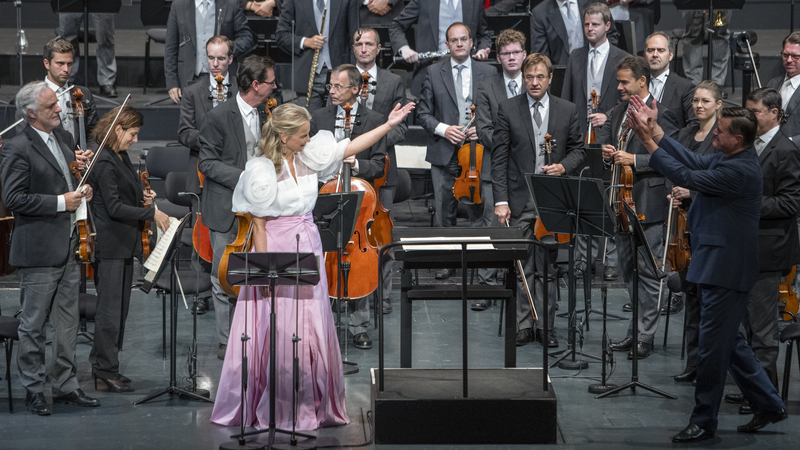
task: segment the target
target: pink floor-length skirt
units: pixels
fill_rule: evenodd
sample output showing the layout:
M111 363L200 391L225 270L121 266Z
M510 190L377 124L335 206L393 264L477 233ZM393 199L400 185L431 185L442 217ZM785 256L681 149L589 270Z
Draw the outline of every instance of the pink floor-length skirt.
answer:
M297 244L296 235L300 235L299 252L313 252L320 257L320 283L314 286L301 286L299 297L299 380L297 430L305 430L349 424L346 407L342 364L337 334L330 306L320 237L312 215L308 215L268 218L266 224L267 244L269 252L295 252ZM269 427L269 350L270 298L263 299L255 286L246 290L241 288L231 327L230 336L211 419L213 423L226 426L240 425L241 411L241 336L245 331L250 338L245 346L248 359L248 387L245 406L245 425L262 429ZM295 332L295 286L278 286L276 294L276 309L277 333L276 422L278 428L292 428L292 337Z

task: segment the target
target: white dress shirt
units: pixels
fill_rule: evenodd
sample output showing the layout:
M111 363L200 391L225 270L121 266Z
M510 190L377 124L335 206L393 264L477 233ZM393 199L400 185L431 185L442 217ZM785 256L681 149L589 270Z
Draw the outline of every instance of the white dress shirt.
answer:
M800 74L789 79L785 79L780 89L780 93L782 98L782 106L784 110L785 110L790 100L794 94L796 90L800 84Z
M595 77L600 70L600 66L606 58L610 49L610 43L607 38L604 42L597 47L589 47L589 51L587 57L587 64L591 67L593 52L596 53L595 58L598 58L595 63L595 69L598 71L594 73Z
M236 98L238 107L243 118L244 126L248 128L255 134L256 142L260 141L261 136L261 132L258 113L257 109L251 106L242 99L241 93L237 93ZM247 154L248 160L256 156L257 145L255 149L247 149Z
M780 127L776 125L776 126L771 129L762 135L757 137L754 143L754 145L758 155L760 156L765 148L770 141L774 138Z
M52 82L49 75L44 78L47 85L53 92L57 94L58 104L62 111L59 114L63 128L72 134L74 131L69 128L75 128L66 126L65 124L71 124L74 117L74 113L72 107L72 102L71 93L65 93L58 97L58 92L62 87ZM68 87L68 82L67 84L63 87Z
M455 62L452 58L450 60L454 85L456 89L458 88L456 80L459 72L456 67L460 64L465 66L465 68L461 70L462 80L462 96L466 99L471 94L471 56L464 61L465 62L459 63ZM435 129L435 134L444 138L447 129L450 125L440 122Z
M662 101L664 91L664 87L670 72L668 67L662 74L657 77L652 77L650 81L649 87L649 91L653 96L659 103Z

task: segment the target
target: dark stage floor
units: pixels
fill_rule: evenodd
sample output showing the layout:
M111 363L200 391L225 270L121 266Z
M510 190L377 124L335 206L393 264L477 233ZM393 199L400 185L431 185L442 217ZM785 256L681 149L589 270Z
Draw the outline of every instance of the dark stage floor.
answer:
M147 295L134 291L120 371L133 380L136 393L116 394L94 391L88 357L91 346L81 337L78 344L79 380L84 391L100 400L103 406L91 410L57 404L51 417L34 416L24 410L24 393L16 374L16 361L12 362L12 380L15 414L9 415L0 399L0 449L86 448L171 449L215 449L238 429L210 425L211 405L165 396L147 405L131 406L135 401L168 385L169 364L161 358L161 303L154 293ZM687 425L693 402L693 387L673 382L671 377L684 369L680 354L683 312L671 318L667 348L662 348L664 315L657 334L656 353L640 363L640 381L678 396L678 400L668 400L640 389L597 401L586 389L599 380L601 366L594 361L582 372L551 369L550 376L558 399L559 445L569 448L598 448L629 449L672 447L670 437ZM414 367L458 369L461 365L461 317L458 302L430 302L414 301ZM351 422L348 426L319 430L317 445L355 446L369 440L370 428L367 417L370 407L369 369L378 365L377 331L370 331L376 346L367 351L349 348L347 359L358 363L360 372L346 377L347 404ZM737 434L735 427L747 422L751 416L739 416L735 405L722 404L718 437L702 445L707 448L796 448L796 430L800 422L800 378L795 361L788 407L790 419L753 435ZM503 363L503 340L498 334L499 304L483 312L469 312L470 363L472 368L500 368ZM222 362L217 359L213 312L199 317L199 383L215 397ZM191 340L191 314L180 303L178 373L180 386L185 384L187 351ZM399 368L399 308L386 317L386 366ZM425 223L427 215L421 199L395 208L399 224ZM0 307L7 316L19 308L19 293L11 276L0 287ZM592 330L585 333L584 350L599 356L602 325L600 314L591 314L589 324ZM537 343L517 348L518 367L541 367L542 349ZM622 304L628 299L618 282L609 289L609 312L620 314ZM630 380L630 365L623 354L610 379L620 385ZM623 338L628 321L608 320L611 339ZM566 319L558 318L555 324L563 350L566 342ZM474 417L475 424L503 421L503 417ZM594 308L601 310L599 288L594 290ZM561 313L567 309L566 289L562 289ZM0 383L0 398L5 398L5 380ZM420 272L420 278L432 278L432 273ZM783 368L783 348L779 368ZM735 385L725 391L736 392ZM439 446L447 450L458 446ZM267 442L262 434L258 441ZM279 435L279 442L288 439Z

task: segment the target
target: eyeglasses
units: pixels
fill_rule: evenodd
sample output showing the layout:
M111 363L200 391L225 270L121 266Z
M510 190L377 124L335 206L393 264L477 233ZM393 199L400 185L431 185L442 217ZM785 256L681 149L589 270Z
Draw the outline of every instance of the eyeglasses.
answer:
M788 60L792 59L796 61L800 60L800 55L796 54L793 54L782 52L780 53L783 59Z
M536 80L540 83L541 83L548 79L548 77L544 75L533 76L527 75L523 79L527 82L532 82Z
M522 50L518 51L506 52L497 53L498 56L502 58L507 58L512 55L517 56L525 52Z
M347 88L351 88L355 86L353 85L349 85L345 86L337 85L326 84L325 86L327 91L335 90L339 92L343 89Z
M273 81L259 81L259 83L264 84L270 85L272 88L276 88L277 87L277 83L274 79Z
M209 62L213 62L216 61L221 63L226 61L228 59L227 55L226 57L214 57L209 55L208 57L207 55L207 59Z

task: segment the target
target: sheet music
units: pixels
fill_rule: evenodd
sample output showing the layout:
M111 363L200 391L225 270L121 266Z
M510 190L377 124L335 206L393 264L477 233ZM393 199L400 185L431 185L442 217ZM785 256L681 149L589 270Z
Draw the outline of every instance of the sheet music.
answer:
M170 225L167 231L162 234L158 239L157 243L151 251L150 255L143 265L149 272L147 275L153 277L157 271L166 255L171 243L175 236L176 232L182 221L174 217L170 217Z
M75 211L75 219L76 221L85 220L87 219L87 204L85 196L84 198L81 198L81 202L77 209Z
M489 236L481 236L454 238L440 236L442 237L408 238L401 238L400 241L469 241L486 242L488 243L468 244L466 250L491 250L495 249ZM436 244L414 245L406 245L402 246L404 251L423 250L430 251L434 250L441 251L459 251L462 247L461 243L455 244L444 244L436 242Z

